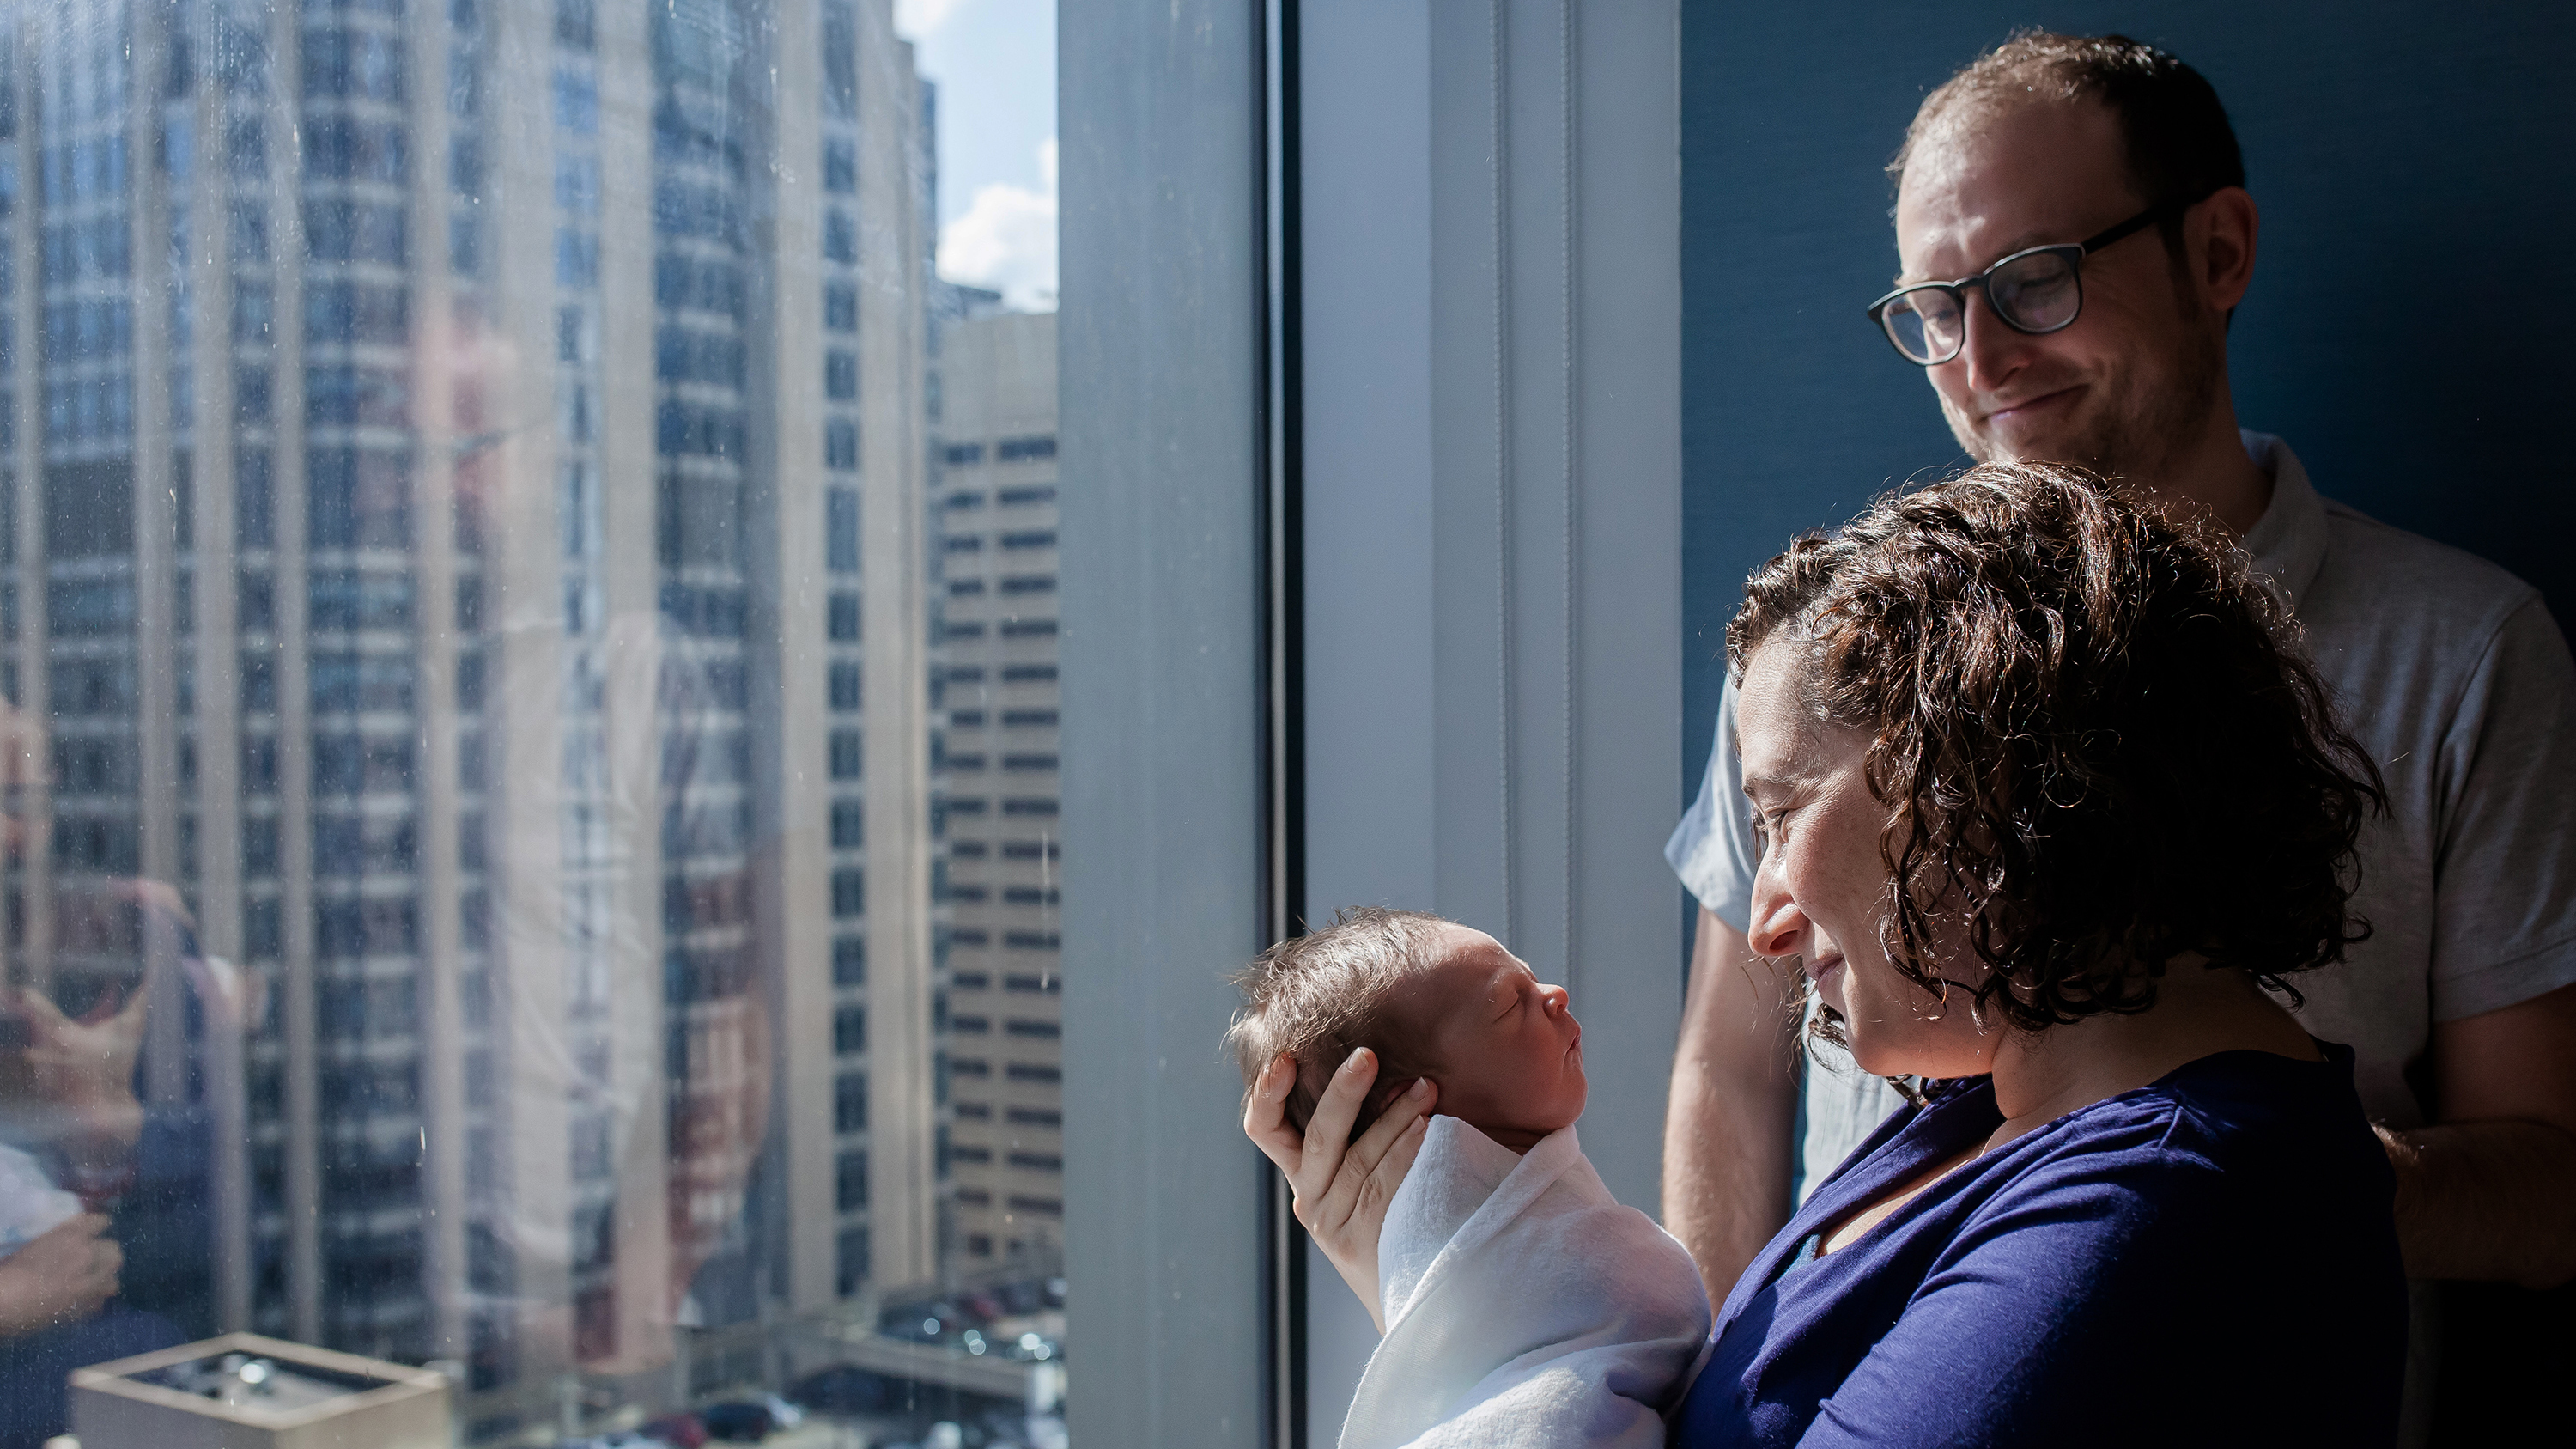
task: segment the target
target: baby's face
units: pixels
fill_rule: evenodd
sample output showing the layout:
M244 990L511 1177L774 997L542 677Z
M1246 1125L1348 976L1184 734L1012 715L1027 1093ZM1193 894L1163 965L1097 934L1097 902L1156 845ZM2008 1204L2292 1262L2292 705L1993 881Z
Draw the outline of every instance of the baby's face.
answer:
M1484 933L1452 924L1443 926L1436 946L1437 964L1399 986L1392 1006L1422 1037L1439 1091L1436 1110L1474 1125L1507 1146L1523 1150L1550 1133L1574 1123L1584 1108L1587 1086L1579 1043L1581 1034L1564 988L1539 984L1529 967Z

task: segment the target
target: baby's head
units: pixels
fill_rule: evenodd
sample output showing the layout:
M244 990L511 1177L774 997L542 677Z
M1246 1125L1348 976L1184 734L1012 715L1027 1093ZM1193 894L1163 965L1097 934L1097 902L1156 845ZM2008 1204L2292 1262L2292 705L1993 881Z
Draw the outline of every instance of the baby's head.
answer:
M1282 1052L1294 1058L1297 1076L1285 1102L1287 1121L1303 1131L1331 1077L1353 1051L1365 1047L1377 1055L1380 1070L1352 1131L1355 1137L1418 1077L1437 1085L1436 1111L1462 1119L1505 1145L1521 1150L1579 1118L1587 1096L1579 1032L1563 988L1541 985L1527 966L1484 933L1422 913L1367 907L1341 911L1330 926L1274 945L1235 979L1248 999L1226 1036L1249 1087Z

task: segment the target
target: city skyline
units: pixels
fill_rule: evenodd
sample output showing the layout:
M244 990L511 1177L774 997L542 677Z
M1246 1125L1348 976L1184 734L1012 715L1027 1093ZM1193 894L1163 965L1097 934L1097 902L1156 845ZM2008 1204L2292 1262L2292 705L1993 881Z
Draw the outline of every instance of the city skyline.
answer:
M10 979L77 1001L149 984L144 1072L156 1121L203 1149L201 1219L134 1194L130 1211L207 1250L149 1284L189 1333L241 1327L388 1358L463 1361L469 1436L488 1441L828 1362L834 1326L864 1320L877 1295L1012 1263L1061 1271L1050 1232L1004 1224L1061 1209L1053 1006L1053 726L1022 726L1025 791L991 798L952 788L960 669L1047 670L1003 711L1053 716L1053 348L1005 362L981 336L1053 318L963 318L934 276L933 101L883 0L664 0L642 11L569 0L471 0L307 7L250 0L55 0L6 7L7 408L0 689L47 741L8 874ZM954 519L933 486L956 466L942 399L1023 492L1019 584L1044 577L1046 633L966 639ZM945 1075L963 1021L1013 1038L1008 1102ZM960 833L979 863L960 873L943 838L972 798L1015 821L1045 805L1037 843ZM961 1002L1021 976L1047 983L1002 1024ZM993 988L991 963L950 975L1001 935L1023 959ZM205 961L239 963L239 989L207 991ZM131 902L134 880L171 886L169 907ZM80 934L103 908L132 929Z

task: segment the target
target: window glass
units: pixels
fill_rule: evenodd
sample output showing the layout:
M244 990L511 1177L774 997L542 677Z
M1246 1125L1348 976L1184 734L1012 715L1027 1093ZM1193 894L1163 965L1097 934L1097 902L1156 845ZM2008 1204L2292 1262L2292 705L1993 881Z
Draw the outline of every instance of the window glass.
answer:
M753 1421L820 1443L1062 1444L1066 1371L1060 899L1053 6L1015 0L30 0L0 33L0 972L0 1262L90 1208L125 1254L121 1296L27 1327L0 1315L0 1442L62 1431L66 1369L238 1330L449 1373L461 1443L603 1442L638 1429L672 1444Z

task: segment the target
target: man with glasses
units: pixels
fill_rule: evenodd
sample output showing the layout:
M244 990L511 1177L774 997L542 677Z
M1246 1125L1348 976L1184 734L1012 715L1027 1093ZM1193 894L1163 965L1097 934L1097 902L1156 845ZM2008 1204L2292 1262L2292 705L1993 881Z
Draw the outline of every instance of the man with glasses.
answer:
M2537 591L2482 561L2384 526L2320 496L2285 443L2238 429L2227 377L2226 323L2250 284L2259 223L2231 126L2209 83L2173 57L2123 38L2031 33L1979 58L1924 100L1895 162L1900 283L1866 311L1902 360L1923 368L1955 437L1972 458L2080 463L2184 516L2227 530L2291 601L2313 656L2389 783L2388 814L2366 828L2356 908L2374 928L2345 964L2300 981L2310 1031L2357 1049L2357 1083L2398 1170L2397 1213L2410 1276L2554 1286L2576 1276L2576 795L2576 667ZM1664 1198L1667 1221L1720 1297L1802 1197L1899 1103L1894 1089L1829 1056L1799 1064L1793 1041L1798 974L1760 963L1745 945L1756 845L1734 758L1730 684L1702 792L1668 845L1668 859L1702 905L1668 1120ZM2429 1409L2428 1354L2409 1371L2409 1439L2421 1440ZM2418 1293L2420 1346L2431 1299Z

